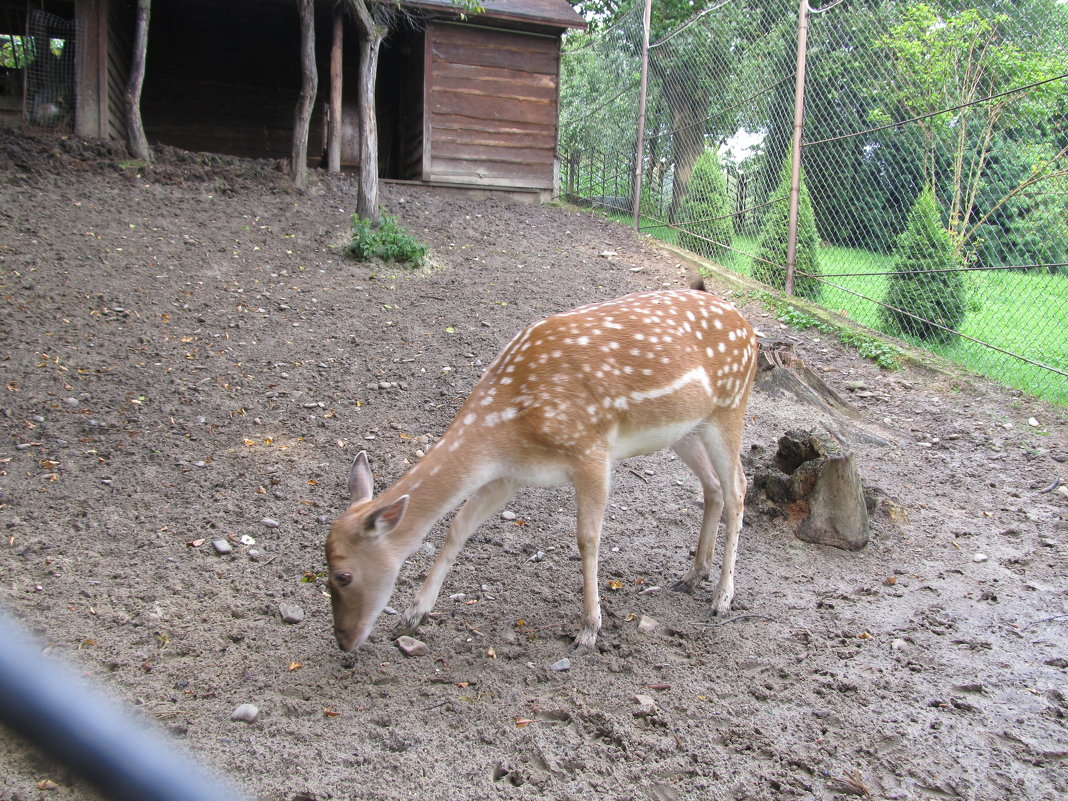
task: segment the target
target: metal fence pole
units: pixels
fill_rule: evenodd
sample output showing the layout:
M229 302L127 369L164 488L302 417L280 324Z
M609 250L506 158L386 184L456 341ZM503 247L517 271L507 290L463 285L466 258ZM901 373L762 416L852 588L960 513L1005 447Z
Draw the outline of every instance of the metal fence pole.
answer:
M639 230L642 186L644 141L646 117L647 88L651 18L651 8L652 0L646 0L643 18L643 40L640 76L638 119L635 150L634 178L632 184L632 206L633 226L635 230Z
M785 290L786 296L792 296L794 291L797 243L798 218L800 198L801 143L803 130L805 79L809 10L808 0L800 0L799 11L794 114L794 123L791 150L791 187L789 203L789 220Z

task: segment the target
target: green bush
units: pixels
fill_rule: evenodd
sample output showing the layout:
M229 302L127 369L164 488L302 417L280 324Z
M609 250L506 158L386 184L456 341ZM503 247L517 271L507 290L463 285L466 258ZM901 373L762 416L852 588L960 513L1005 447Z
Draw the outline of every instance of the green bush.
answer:
M788 152L781 171L779 183L772 196L781 200L770 207L765 215L757 256L753 263L753 278L780 290L785 290L789 224L789 199L791 188L791 160ZM795 295L816 301L822 293L822 283L816 276L820 273L818 255L820 240L816 227L812 203L802 169L800 177L800 184L794 288Z
M422 266L426 259L428 247L413 237L396 223L396 218L382 214L380 227L374 228L369 220L354 215L352 219L352 239L347 251L358 260L366 261L372 258L379 258L385 261L398 261L409 262L417 267Z
M729 257L734 231L727 191L727 183L716 150L705 150L700 156L694 166L687 197L680 210L679 225L685 229L680 236L679 245L712 261L720 262Z
M928 187L919 196L912 207L905 230L898 238L895 250L895 264L887 283L886 304L892 308L882 308L882 315L888 330L934 343L947 344L956 339L957 331L966 313L967 289L963 272L928 272L934 270L958 270L964 266L954 246L950 234L942 225L938 205L932 190Z

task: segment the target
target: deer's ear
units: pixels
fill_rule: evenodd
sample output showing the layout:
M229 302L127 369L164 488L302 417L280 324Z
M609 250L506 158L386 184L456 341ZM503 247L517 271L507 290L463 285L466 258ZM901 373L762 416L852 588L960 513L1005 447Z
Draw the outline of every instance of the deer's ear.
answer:
M368 529L372 530L376 536L384 536L393 531L403 518L409 502L409 495L403 495L400 499L391 504L369 513L365 520Z
M347 486L350 497L350 504L369 500L373 497L373 478L365 451L361 450L354 459L348 477Z

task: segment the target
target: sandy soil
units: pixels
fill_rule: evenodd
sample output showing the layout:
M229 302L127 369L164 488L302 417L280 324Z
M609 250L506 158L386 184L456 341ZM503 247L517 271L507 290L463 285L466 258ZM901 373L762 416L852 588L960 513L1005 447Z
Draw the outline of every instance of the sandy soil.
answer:
M386 205L431 248L433 266L421 271L352 262L340 251L355 202L352 181L317 178L309 192L294 193L277 165L165 152L160 165L140 172L107 143L21 136L0 132L0 602L49 648L168 732L175 742L261 799L533 798L678 799L1051 799L1068 797L1066 557L1068 498L1051 484L1068 479L1066 414L984 382L916 368L887 374L819 334L785 331L757 305L746 312L768 338L785 338L887 437L888 445L855 444L864 482L899 505L905 514L875 514L870 546L855 553L801 543L785 519L751 510L742 534L734 616L711 617L711 581L691 597L667 589L687 567L700 519L699 486L682 464L663 453L618 465L601 564L605 625L597 652L554 671L580 621L580 584L570 488L524 491L509 508L518 519L491 521L468 543L422 636L431 653L408 659L393 645L389 614L357 656L344 656L332 642L322 546L329 523L344 507L346 470L357 449L368 449L380 489L396 479L445 426L487 363L519 328L551 312L637 290L688 282L680 260L589 212L390 187ZM0 733L0 800L93 798L90 788L62 766ZM746 454L750 473L786 430L828 422L810 407L757 392L747 417ZM392 606L405 608L442 537L440 525L402 571ZM241 702L261 709L254 723L230 721ZM282 622L281 606L300 606L303 623ZM222 538L233 544L231 555L218 555L210 541ZM643 614L660 622L650 633L637 630Z

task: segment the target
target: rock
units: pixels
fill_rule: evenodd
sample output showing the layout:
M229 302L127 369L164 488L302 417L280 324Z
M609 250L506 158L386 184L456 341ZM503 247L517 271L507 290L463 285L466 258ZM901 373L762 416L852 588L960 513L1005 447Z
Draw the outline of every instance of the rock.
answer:
M429 648L425 643L410 636L405 635L398 638L395 642L400 651L409 657L425 656L429 652Z
M250 548L248 552L248 557L253 561L261 561L264 557L264 552L257 548Z
M288 624L299 624L304 620L305 616L304 610L296 604L284 603L279 604L279 612L283 621Z
M262 525L268 528L277 528L281 525L278 521L271 518L265 518L260 521Z
M1029 426L1033 427L1037 427L1039 425L1039 421L1034 417L1030 417L1027 422Z
M220 538L212 540L212 545L216 552L221 555L224 555L232 553L233 549L229 542L225 539Z
M501 518L506 521L514 521L517 519L517 515L513 511L506 510L501 513Z
M637 626L638 631L643 634L648 634L654 631L659 626L659 622L654 618L648 616L642 615Z
M982 563L988 561L989 556L983 553L977 553L973 555L972 560L975 563Z
M567 658L563 658L551 665L551 670L558 672L562 672L570 670L571 666L571 661Z
M903 651L909 648L907 641L901 638L895 638L891 643L892 650L897 651Z
M643 694L637 694L632 698L638 705L638 709L634 712L635 716L647 717L655 714L658 710L655 700L651 696Z
M234 709L230 716L231 721L239 721L251 723L257 719L259 712L258 708L254 704L246 703L238 706Z

